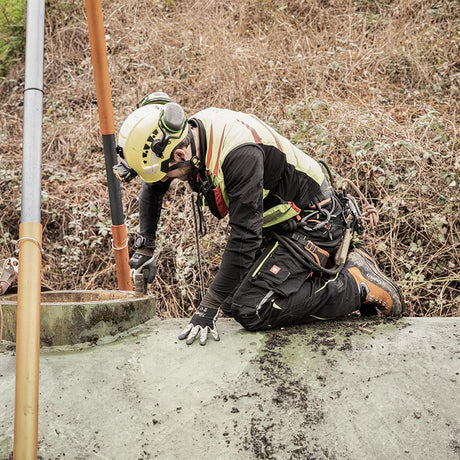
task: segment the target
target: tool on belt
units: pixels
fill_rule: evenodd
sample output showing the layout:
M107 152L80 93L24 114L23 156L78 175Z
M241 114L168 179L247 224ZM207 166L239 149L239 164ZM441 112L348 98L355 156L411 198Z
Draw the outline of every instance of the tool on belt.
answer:
M321 162L329 174L329 181L331 185L328 189L329 198L321 203L319 199L314 199L312 209L296 218L291 219L273 227L270 231L269 236L275 239L287 249L295 259L314 272L324 273L328 275L334 275L341 271L346 261L351 244L364 232L363 221L375 226L378 221L378 214L374 207L370 205L358 188L350 180L344 179L343 184L351 185L364 203L364 212L362 213L355 198L346 192L345 187L339 193L333 186L333 181L331 173L327 165ZM329 247L335 252L334 260L330 260ZM340 234L334 233L334 228L340 228ZM322 204L328 202L328 209L324 208ZM341 223L338 227L337 219Z

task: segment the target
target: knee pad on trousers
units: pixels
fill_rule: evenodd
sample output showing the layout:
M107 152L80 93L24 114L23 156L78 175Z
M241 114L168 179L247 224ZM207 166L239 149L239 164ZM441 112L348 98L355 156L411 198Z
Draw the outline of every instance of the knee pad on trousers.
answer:
M240 324L247 330L252 332L259 331L267 329L265 322L259 315L255 308L243 305L239 305L234 303L232 305L232 313L235 320Z

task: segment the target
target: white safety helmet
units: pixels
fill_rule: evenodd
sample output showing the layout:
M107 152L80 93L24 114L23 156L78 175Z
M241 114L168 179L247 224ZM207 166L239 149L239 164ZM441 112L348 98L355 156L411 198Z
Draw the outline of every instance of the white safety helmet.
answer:
M126 169L129 174L129 169L133 170L146 182L155 182L163 179L168 171L171 154L186 137L189 129L185 115L181 106L172 102L167 102L170 98L163 93L153 93L142 100L139 108L129 115L122 125L119 133L117 151L123 160L121 164L130 167ZM128 181L136 175L131 171L129 178L123 176L122 170L118 169L121 165L116 165L113 172L122 180ZM151 97L159 94L167 96L159 98Z

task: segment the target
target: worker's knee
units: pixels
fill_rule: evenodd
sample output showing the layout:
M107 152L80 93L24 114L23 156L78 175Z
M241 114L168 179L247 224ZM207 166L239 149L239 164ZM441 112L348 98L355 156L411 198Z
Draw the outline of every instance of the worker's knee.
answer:
M266 329L266 326L256 310L256 308L244 305L232 303L232 314L235 320L243 326L246 330L254 332Z
M266 329L266 328L262 322L256 316L252 317L240 317L236 315L234 315L235 320L239 323L247 330L253 332L260 331Z
M265 286L261 287L256 285L251 278L244 281L233 295L231 305L232 316L246 329L250 331L257 331L267 329L267 310L271 304L270 300L273 296L273 291L267 289Z

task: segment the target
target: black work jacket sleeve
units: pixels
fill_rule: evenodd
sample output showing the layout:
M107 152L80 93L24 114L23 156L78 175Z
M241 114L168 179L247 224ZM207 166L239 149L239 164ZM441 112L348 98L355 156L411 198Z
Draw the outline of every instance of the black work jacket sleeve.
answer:
M163 182L148 183L144 182L143 181L141 190L139 194L139 233L147 237L155 238L159 219L160 217L163 199L164 195L169 188L171 180Z
M263 150L255 144L248 144L239 147L228 154L223 163L222 168L226 190L229 201L229 223L231 230L226 246L218 273L210 287L219 297L224 298L233 294L234 290L253 264L262 241L263 209L263 181L264 161Z

